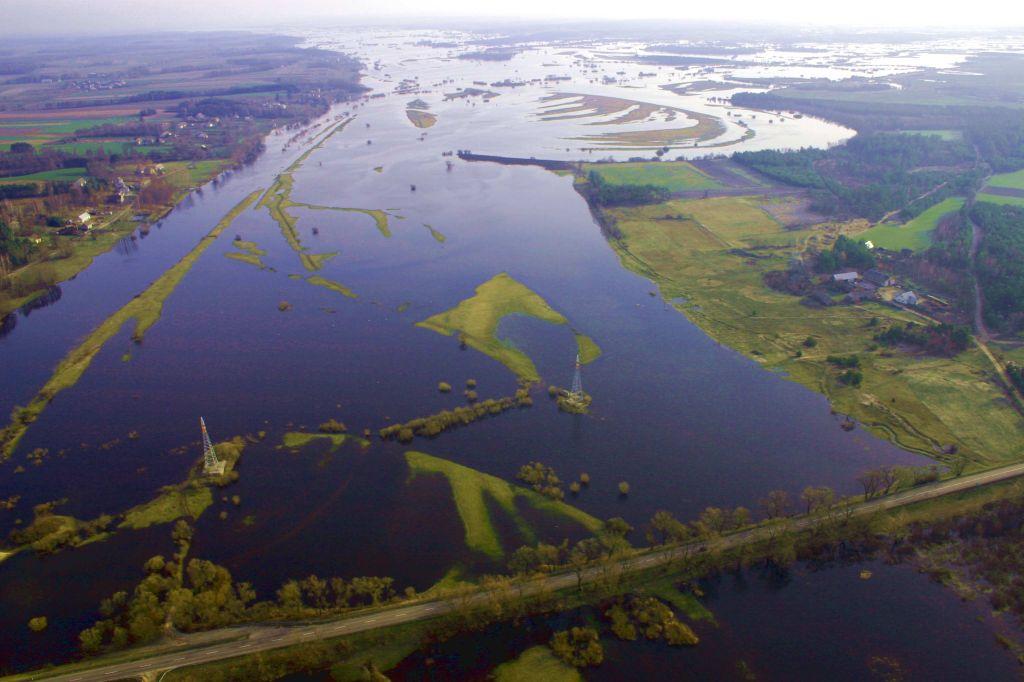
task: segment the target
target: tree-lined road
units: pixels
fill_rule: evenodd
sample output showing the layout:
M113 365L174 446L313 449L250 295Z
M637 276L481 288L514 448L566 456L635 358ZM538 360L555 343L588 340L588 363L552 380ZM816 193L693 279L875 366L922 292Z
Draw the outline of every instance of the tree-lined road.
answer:
M139 650L136 659L73 672L43 671L33 675L17 675L15 679L42 679L84 682L106 681L149 676L167 670L207 663L327 638L343 636L374 629L430 619L486 601L487 593L482 590L469 595L381 609L317 623L273 626L258 625L240 626L184 638L176 649L168 651L167 646ZM1024 475L1024 462L939 482L857 504L850 511L851 516L863 516L1011 479ZM712 542L717 550L731 549L768 539L769 527L760 526L726 535L713 541L700 541L673 547L657 549L626 559L613 562L621 574L636 572L672 562L707 550ZM578 576L575 572L565 572L528 580L518 584L516 592L525 597L576 587L577 581L592 582L606 575L607 565L587 568ZM806 530L822 522L818 516L800 516L790 519L789 531Z

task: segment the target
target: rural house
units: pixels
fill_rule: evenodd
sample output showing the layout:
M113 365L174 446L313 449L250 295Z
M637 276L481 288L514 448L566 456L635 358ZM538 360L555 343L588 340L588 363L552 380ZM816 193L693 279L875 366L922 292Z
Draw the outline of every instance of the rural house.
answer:
M910 306L914 306L918 305L919 299L917 295L912 291L905 291L895 296L893 300L900 305Z

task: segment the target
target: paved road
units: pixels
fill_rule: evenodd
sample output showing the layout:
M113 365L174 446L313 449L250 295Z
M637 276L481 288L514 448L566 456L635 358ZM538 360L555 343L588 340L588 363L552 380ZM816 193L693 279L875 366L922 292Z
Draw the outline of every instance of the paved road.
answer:
M486 594L480 592L459 598L442 599L405 606L396 607L319 623L275 626L246 626L222 629L223 638L210 641L217 633L207 633L191 638L186 637L178 650L167 651L166 647L152 648L153 655L138 660L101 666L87 671L58 674L43 672L32 678L83 682L106 681L137 677L166 670L216 661L329 637L335 637L383 627L429 619L486 599ZM921 487L856 505L851 513L858 516L903 506L1024 475L1024 462ZM708 542L697 542L682 546L656 550L619 562L622 573L628 573L679 560L708 549ZM532 580L515 587L525 596L574 587L578 578L574 572L567 572ZM715 541L717 549L730 549L765 539L768 534L767 528L759 527L725 536ZM821 522L816 517L794 517L790 526L792 530L803 530ZM603 576L604 569L592 566L578 577L584 582L591 582ZM202 643L195 642L201 636Z

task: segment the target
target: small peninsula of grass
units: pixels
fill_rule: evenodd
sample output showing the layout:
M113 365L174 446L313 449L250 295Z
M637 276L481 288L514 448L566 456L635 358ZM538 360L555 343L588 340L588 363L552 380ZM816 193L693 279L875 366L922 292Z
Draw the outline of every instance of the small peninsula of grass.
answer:
M437 116L429 112L413 109L407 109L406 112L407 116L416 128L431 128L437 121Z
M154 499L127 511L120 527L131 529L139 529L159 524L169 523L179 518L189 518L194 521L213 503L213 495L210 487L196 482L191 482L183 486L171 486Z
M549 646L535 646L526 650L515 659L502 664L493 671L492 678L497 682L534 682L540 680L547 682L580 682L584 679L577 669L565 663L554 655Z
M282 441L283 447L292 450L299 450L314 442L330 442L330 452L335 452L348 442L353 441L365 447L369 445L369 441L357 437L342 433L285 432Z
M549 323L562 325L569 323L562 314L556 311L540 296L506 273L501 273L476 288L474 296L459 303L456 307L428 318L417 325L449 336L457 334L468 345L502 363L523 380L531 382L539 381L539 376L532 360L523 352L499 340L495 335L500 319L508 315L515 314L530 316ZM596 358L600 351L596 344L587 337L577 334L581 359L585 356L590 360Z
M349 298L357 298L357 295L352 290L338 282L323 277L318 275L307 277L306 281L315 286L323 287Z
M199 258L232 222L258 198L261 190L257 190L244 199L225 215L191 251L167 270L141 293L105 320L75 348L70 351L57 367L51 377L28 405L14 410L11 423L0 433L0 461L9 457L26 431L58 393L75 385L107 342L116 335L127 321L134 318L135 326L132 337L137 342L141 341L146 331L159 320L165 302Z
M531 490L513 485L501 479L453 462L420 452L410 451L405 454L410 470L410 476L433 474L441 474L449 481L457 510L465 528L465 539L467 546L498 560L505 554L488 508L487 498L493 501L513 522L525 542L535 542L536 534L516 508L516 499L520 498L535 508L577 523L595 534L603 526L599 520L566 503L551 500Z
M443 243L447 240L445 235L428 224L423 225L428 229L432 236L438 243Z
M256 266L264 270L267 266L263 263L262 258L267 252L259 247L256 243L237 239L231 243L240 251L230 251L225 253L226 257Z

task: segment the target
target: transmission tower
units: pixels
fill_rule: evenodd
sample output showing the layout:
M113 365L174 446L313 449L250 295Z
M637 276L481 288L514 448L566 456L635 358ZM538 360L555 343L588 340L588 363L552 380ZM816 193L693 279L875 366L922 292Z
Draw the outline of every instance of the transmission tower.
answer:
M581 363L579 354L577 354L571 392L574 397L581 397L583 394L581 375Z
M224 473L225 463L218 459L213 445L209 437L204 420L201 416L200 421L203 445L204 467L204 472L208 474L214 474L219 475Z

